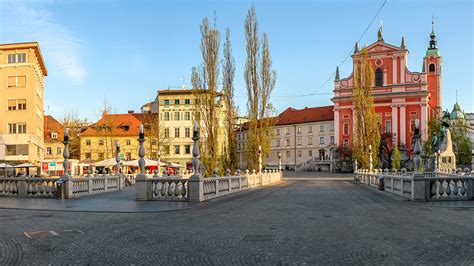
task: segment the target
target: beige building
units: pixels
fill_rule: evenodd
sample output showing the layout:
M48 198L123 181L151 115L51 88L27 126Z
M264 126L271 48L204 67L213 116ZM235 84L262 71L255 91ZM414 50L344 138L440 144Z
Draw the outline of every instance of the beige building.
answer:
M333 169L334 165L334 153L335 147L333 106L325 106L323 107L306 108L299 110L290 107L280 114L274 128L273 139L271 143L271 151L264 160L264 166L273 168L278 167L279 159L279 155L281 155L282 168L292 170L296 169L301 170L329 171ZM237 131L238 164L240 169L246 169L246 156L245 145L248 139L247 124L244 124L241 130ZM303 164L311 165L314 169L305 169Z
M53 117L49 115L44 115L44 140L45 152L44 159L49 160L60 160L64 159L63 154L63 150L64 146L63 142L64 136L64 126L58 121Z
M38 43L32 42L30 43L0 44L0 161L4 161L12 163L23 162L29 162L37 164L44 158L44 132L43 128L44 104L44 77L47 76L47 72Z
M150 112L155 113L159 113L160 125L163 137L163 147L161 155L161 159L170 162L180 164L183 168L192 169L192 150L193 142L192 138L194 121L196 121L196 115L195 103L196 98L192 90L188 90L184 87L181 89L158 90L156 100L149 104L144 105L143 110L149 107ZM216 99L216 103L219 108L218 122L220 132L218 142L218 153L224 152L225 146L225 141L224 112L225 108L220 100L220 94ZM203 126L202 120L199 126Z

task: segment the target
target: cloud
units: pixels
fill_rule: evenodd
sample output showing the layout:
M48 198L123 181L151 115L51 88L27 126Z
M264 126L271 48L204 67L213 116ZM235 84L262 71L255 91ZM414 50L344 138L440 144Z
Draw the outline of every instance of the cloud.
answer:
M37 41L39 43L49 71L54 73L58 73L74 81L81 81L87 76L87 72L81 61L81 53L83 49L82 41L70 30L55 19L53 13L47 9L44 2L30 1L26 2L22 1L8 1L0 0L0 42L5 43Z

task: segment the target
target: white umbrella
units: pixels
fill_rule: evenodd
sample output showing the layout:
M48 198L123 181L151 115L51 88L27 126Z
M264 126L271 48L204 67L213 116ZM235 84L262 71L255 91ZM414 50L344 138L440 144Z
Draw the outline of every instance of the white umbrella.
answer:
M177 163L170 162L168 166L171 167L175 168L179 168L183 167L183 166Z
M35 167L37 166L30 163L24 163L22 164L16 165L15 168L24 168Z
M11 168L14 166L4 163L0 163L0 168Z
M148 166L158 166L158 162L150 159L146 159L145 157L145 165ZM138 159L130 161L127 162L124 162L123 166L133 166L138 167ZM160 166L165 166L168 164L161 162Z
M116 160L115 158L112 158L108 159L94 163L93 164L93 165L101 167L114 166L117 164Z

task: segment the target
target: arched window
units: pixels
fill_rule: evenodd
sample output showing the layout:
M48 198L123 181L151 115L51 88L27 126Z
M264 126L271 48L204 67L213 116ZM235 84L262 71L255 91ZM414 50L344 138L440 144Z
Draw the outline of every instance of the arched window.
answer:
M378 86L383 86L383 72L381 68L378 68L375 73L375 86L380 87Z
M348 139L344 139L344 147L347 148L349 147L349 140Z
M430 64L429 67L429 72L435 72L435 65L434 64Z

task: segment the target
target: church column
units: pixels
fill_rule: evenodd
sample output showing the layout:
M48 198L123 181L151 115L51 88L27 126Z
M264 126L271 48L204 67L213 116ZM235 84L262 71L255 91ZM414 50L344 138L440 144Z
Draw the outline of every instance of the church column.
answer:
M405 74L406 66L405 57L401 57L400 64L400 70L401 74L400 76L401 80L399 82L400 84L404 84L405 82Z
M392 75L392 84L396 84L401 82L399 81L397 81L398 74L397 73L397 61L395 56L393 56L392 59L392 71L393 69L392 73L393 77Z
M403 104L401 107L400 105L400 144L402 144L406 145L406 108Z
M392 133L396 134L395 135L395 139L398 144L398 107L396 105L392 105Z
M428 124L427 117L428 113L427 115L428 110L427 105L426 103L422 103L421 106L421 118L420 129L421 137L422 141L425 141L427 136L427 122Z
M339 108L335 107L334 112L334 137L335 145L338 146L339 144Z

